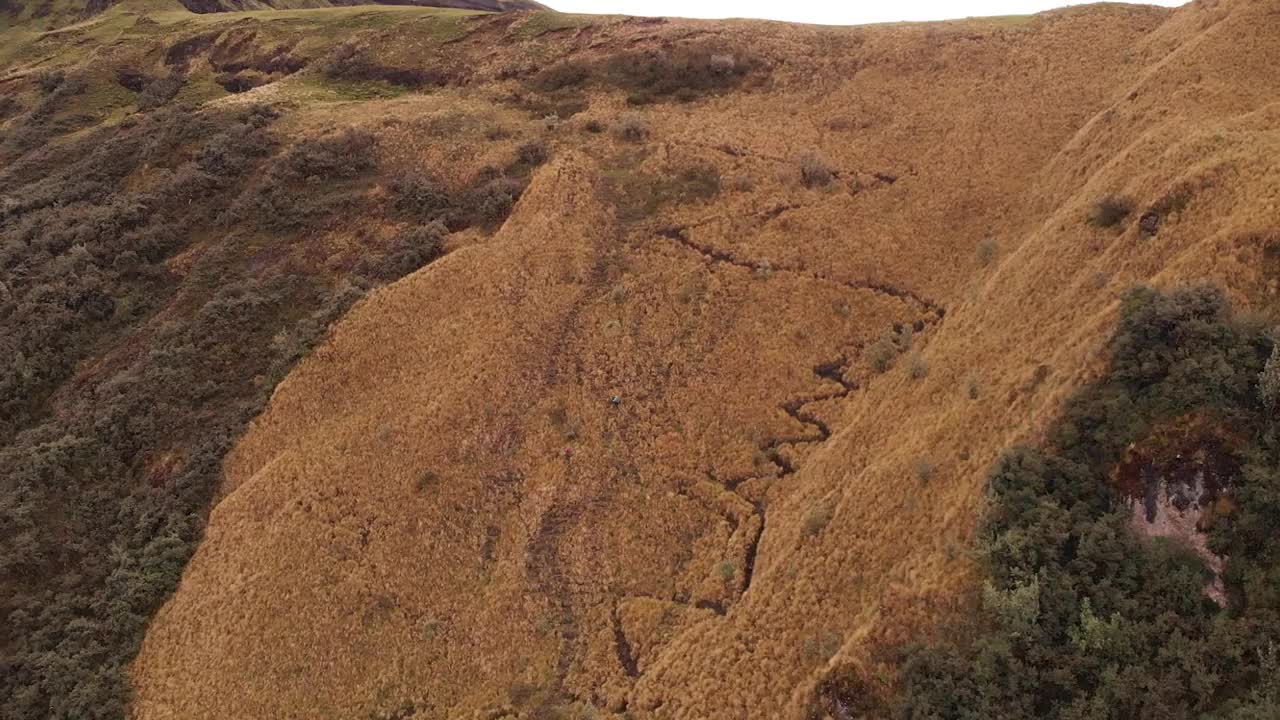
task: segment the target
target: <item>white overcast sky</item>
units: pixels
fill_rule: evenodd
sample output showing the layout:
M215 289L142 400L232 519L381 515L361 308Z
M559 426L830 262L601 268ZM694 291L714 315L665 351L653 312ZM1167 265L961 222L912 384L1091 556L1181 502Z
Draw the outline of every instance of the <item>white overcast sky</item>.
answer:
M978 16L1024 14L1080 3L1067 0L542 0L543 3L563 12L711 18L760 18L798 22L845 25L910 20L936 20ZM1185 0L1150 0L1148 4L1175 6L1184 4Z

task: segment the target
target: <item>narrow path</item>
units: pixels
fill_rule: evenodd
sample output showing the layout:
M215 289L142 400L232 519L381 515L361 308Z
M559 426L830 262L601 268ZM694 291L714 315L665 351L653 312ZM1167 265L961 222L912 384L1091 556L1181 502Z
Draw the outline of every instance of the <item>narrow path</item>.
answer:
M576 653L579 623L560 558L560 548L564 535L573 528L581 511L580 503L563 503L555 501L543 515L539 526L529 547L529 575L536 590L551 603L557 623L555 630L559 638L560 646L555 670L556 694L565 699L577 699L565 686L564 682Z

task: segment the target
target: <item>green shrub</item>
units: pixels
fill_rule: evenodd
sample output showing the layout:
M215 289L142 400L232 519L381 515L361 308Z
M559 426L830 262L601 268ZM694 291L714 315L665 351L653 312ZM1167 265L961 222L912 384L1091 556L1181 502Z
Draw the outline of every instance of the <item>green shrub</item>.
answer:
M937 634L950 640L905 650L891 716L899 719L1023 718L1270 718L1280 701L1275 692L1275 649L1280 641L1280 595L1273 580L1280 575L1280 442L1270 430L1254 386L1274 344L1258 327L1235 321L1220 289L1199 287L1164 295L1143 288L1127 295L1111 346L1112 360L1105 376L1070 400L1043 449L1013 447L993 468L988 481L989 503L978 536L988 578L979 617L966 617ZM1208 531L1208 545L1226 561L1227 606L1221 608L1205 595L1206 566L1192 550L1166 540L1141 540L1131 530L1133 511L1112 480L1121 457L1162 423L1182 422L1189 417L1209 418L1234 438L1234 461L1242 465L1229 491L1237 509L1216 521ZM1180 458L1195 456L1175 445L1169 449Z
M435 179L419 174L406 174L393 179L389 188L394 208L401 213L417 220L427 222L439 220L446 222L455 212L454 199Z
M715 167L710 165L688 165L660 175L645 173L630 173L615 181L614 189L618 195L615 201L621 220L635 220L651 217L660 207L670 204L680 204L705 201L715 197L720 191L720 176Z
M567 60L548 67L533 77L531 85L541 92L554 92L583 84L593 75L593 67L583 60Z
M448 234L447 228L441 222L433 222L426 225L413 226L398 234L393 240L385 256L376 259L370 258L362 265L361 273L368 277L387 282L395 280L407 275L430 263L442 254L444 242Z
M683 102L689 102L707 94L728 90L737 85L752 70L754 63L708 46L682 46L667 50L644 50L622 53L610 59L606 68L606 75L615 84L630 91L627 101L634 105L646 104L670 98Z
M219 219L223 224L248 223L272 232L285 232L316 225L352 210L361 202L366 187L357 181L377 168L376 140L372 133L362 129L348 128L339 132L301 140L273 160L260 181L246 187Z
M448 73L439 69L413 66L393 66L379 62L373 50L368 44L353 41L337 46L320 64L320 70L327 78L357 82L383 82L404 88L417 89L433 86L442 88L455 80Z
M259 253L255 217L210 235L208 228L259 170L292 183L304 173L338 184L358 181L364 162L341 155L368 145L359 139L270 157L275 144L268 130L275 113L257 107L241 111L202 112L170 107L44 147L0 168L0 185L7 192L0 224L0 263L7 269L0 295L0 612L5 618L0 638L0 716L7 718L124 718L129 698L128 670L150 616L172 592L203 531L226 453L287 372L364 292L364 284L334 283L322 263L296 262L302 244L280 240ZM388 248L375 243L362 250L371 266L406 271L438 254L440 229L407 233ZM170 272L163 261L198 241L184 277ZM94 372L75 374L90 359Z
M550 156L550 150L546 142L542 140L534 140L520 145L516 151L516 157L508 168L508 172L519 175L523 175L547 162Z
M34 78L37 88L43 93L47 95L54 92L62 85L66 78L65 72L61 70L44 70L35 74Z
M738 86L749 74L758 69L759 64L746 55L704 45L683 45L671 48L624 51L611 56L601 62L578 59L566 60L551 66L536 74L528 83L531 88L542 93L562 93L570 89L594 82L616 87L628 92L628 104L641 105L672 99L682 102L689 102L709 94L726 91Z
M893 365L899 351L897 345L891 336L887 334L882 336L867 349L868 360L872 369L879 373L887 372Z
M346 128L338 132L302 140L291 146L276 171L287 180L301 180L314 178L325 180L355 177L376 168L375 150L377 142L374 133L361 128Z
M482 185L471 192L468 199L468 208L471 214L476 217L479 223L492 225L498 223L506 218L523 192L525 184L513 178L498 178Z
M0 122L18 114L22 111L22 106L14 96L8 95L0 95Z
M138 97L137 104L138 108L143 111L153 110L168 103L176 96L186 80L180 75L170 75L153 80L146 85Z
M1089 219L1092 224L1099 227L1113 227L1120 224L1133 213L1134 205L1132 200L1122 195L1110 194L1096 201L1090 211Z

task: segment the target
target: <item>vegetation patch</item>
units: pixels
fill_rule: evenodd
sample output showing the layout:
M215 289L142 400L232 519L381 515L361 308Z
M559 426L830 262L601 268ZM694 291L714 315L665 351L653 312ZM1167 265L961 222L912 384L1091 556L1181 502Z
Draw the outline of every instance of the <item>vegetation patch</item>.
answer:
M545 93L514 92L504 98L504 102L526 112L534 118L555 117L559 119L567 119L587 110L589 105L583 96L572 91Z
M298 142L271 163L260 181L248 186L220 218L223 224L249 223L268 231L284 232L314 225L358 206L369 183L368 177L376 167L375 139L372 133L362 129L348 128L335 133Z
M822 188L830 184L837 176L837 172L831 164L823 157L815 152L809 151L802 155L799 162L800 170L800 179L803 186L810 188Z
M686 102L735 89L750 77L758 77L762 72L762 64L744 53L705 44L688 44L669 49L637 50L615 54L599 60L579 58L567 60L542 70L528 81L532 89L547 94L592 83L618 88L628 93L627 102L633 105L642 105L669 100Z
M999 246L994 238L985 238L978 243L976 250L976 257L979 264L984 267L992 264L997 258L999 254Z
M590 25L591 18L578 15L567 14L554 11L538 11L529 14L525 20L517 26L515 33L523 39L533 39L551 33L573 30Z
M518 172L520 176L482 174L471 187L456 192L431 176L417 173L405 174L392 181L389 187L392 208L402 217L416 223L439 223L453 232L474 226L492 229L506 219L527 185L525 177L531 168L518 158L507 171Z
M382 82L407 89L420 89L428 87L443 87L450 84L454 79L446 70L415 65L387 65L379 59L367 43L349 42L336 47L322 63L321 72L327 79L357 82Z
M1134 202L1129 197L1113 194L1099 198L1090 209L1089 219L1092 224L1098 227L1114 227L1119 225L1134 212Z
M998 462L989 479L990 508L982 522L979 547L987 580L972 616L941 630L938 641L905 651L897 693L882 711L898 718L1214 718L1239 720L1280 717L1280 540L1273 531L1280 522L1280 447L1274 417L1259 394L1259 376L1276 349L1274 338L1258 326L1234 317L1220 290L1202 286L1167 295L1141 288L1126 297L1107 375L1072 399L1042 448L1014 447ZM1199 530L1207 540L1201 551L1171 536L1135 532L1135 523L1153 515L1146 499L1150 486L1188 487L1181 479L1213 475L1212 492L1183 494L1185 512L1208 512ZM1159 428L1191 414L1218 430L1155 435ZM1204 560L1220 565L1225 594L1215 599L1211 590L1217 572ZM1135 442L1149 455L1170 461L1134 463ZM849 693L828 687L827 706Z
M718 195L721 189L721 178L715 166L695 164L658 175L641 172L616 172L609 177L619 218L625 221L634 221L649 218L663 205L708 201Z
M201 536L225 455L280 381L369 286L395 279L440 255L444 230L438 226L412 227L389 241L370 242L354 251L364 264L352 278L333 277L324 270L351 263L345 258L311 261L315 246L282 233L263 244L258 214L229 221L228 208L248 202L238 192L262 174L284 183L343 184L373 173L372 139L354 130L296 143L280 153L271 129L276 113L258 106L235 113L163 108L77 139L32 150L0 171L0 264L5 276L0 301L0 617L0 716L17 720L52 718L123 719L129 698L127 671L151 615L173 591Z

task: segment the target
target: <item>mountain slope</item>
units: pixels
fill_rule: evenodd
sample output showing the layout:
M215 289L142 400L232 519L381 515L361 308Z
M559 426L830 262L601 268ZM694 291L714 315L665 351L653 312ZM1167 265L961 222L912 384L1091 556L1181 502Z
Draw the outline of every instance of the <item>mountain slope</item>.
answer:
M1022 18L850 28L376 6L205 13L121 4L59 31L8 30L0 54L0 287L5 421L0 425L0 605L12 622L0 631L5 716L179 718L848 717L850 698L876 716L894 690L901 648L973 621L982 574L974 541L992 464L1010 444L1039 442L1073 393L1103 375L1123 296L1137 283L1169 288L1211 279L1252 314L1275 321L1279 12L1249 0L1219 0L1177 9L1101 4Z
M37 2L21 2L17 0L0 0L0 31L15 28L29 30L48 31L89 20L112 8L143 12L184 9L197 14L266 10L313 9L355 6L380 3L366 3L350 0L154 0L41 0ZM386 5L449 9L477 12L500 12L544 10L548 8L533 0L397 0Z
M331 2L327 0L304 0L299 3L289 0L179 0L186 9L198 13L230 12L252 10L313 8L357 5L366 3L348 2ZM506 12L524 10L546 10L544 6L532 0L410 0L403 2L389 2L385 4L443 8L487 12Z
M342 321L331 343L290 377L228 463L225 498L177 596L156 620L136 670L139 717L271 716L317 706L341 714L410 708L422 717L538 714L573 708L658 717L803 716L819 683L834 673L874 673L875 648L909 639L962 600L972 572L965 558L987 466L1009 442L1037 435L1069 392L1092 376L1121 292L1134 283L1216 278L1244 298L1270 302L1259 266L1276 179L1259 149L1275 144L1270 66L1278 30L1274 12L1245 2L1177 11L1104 7L1058 13L1012 28L977 25L826 30L669 22L659 34L709 34L729 47L755 49L771 71L767 87L697 103L645 110L652 153L627 161L626 147L567 152L545 168L494 242L458 254L381 292ZM631 215L626 190L638 174L669 176L710 165L726 183L719 197ZM1109 192L1132 196L1138 209L1120 229L1089 226L1090 206ZM914 324L913 350L882 376L873 369L876 338ZM829 159L839 179L824 191L802 186L796 159L809 150ZM591 97L589 117L621 112L620 97ZM987 236L998 241L998 261L983 268L975 250Z

